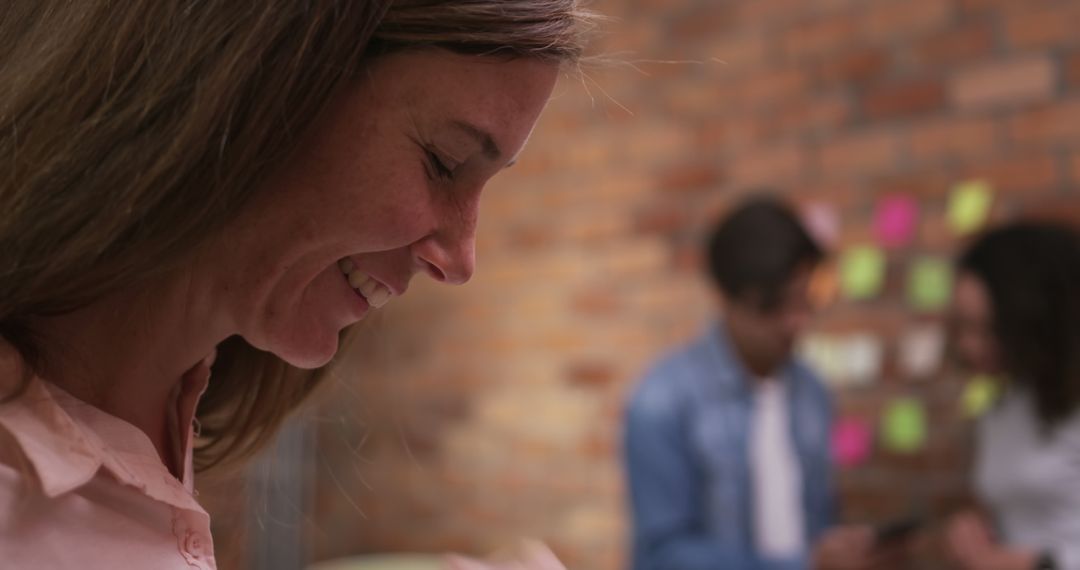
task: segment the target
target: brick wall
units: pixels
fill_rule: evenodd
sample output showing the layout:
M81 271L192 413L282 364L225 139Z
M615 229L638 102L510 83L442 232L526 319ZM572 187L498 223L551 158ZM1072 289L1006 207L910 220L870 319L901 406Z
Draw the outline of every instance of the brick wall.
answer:
M893 395L914 395L929 404L932 442L924 452L909 456L878 452L869 464L842 474L846 519L873 521L895 515L914 497L941 511L961 499L969 426L955 416L959 379L945 372L935 381L912 383L897 372L895 342L906 328L935 316L913 316L901 294L908 262L920 253L952 254L958 243L942 222L949 187L960 180L983 179L997 191L993 219L1076 204L1080 171L1080 2L1046 0L609 0L594 5L612 18L595 48L616 60L564 78L519 164L491 184L483 201L476 278L464 288L442 288L423 282L368 323L318 411L320 434L317 499L307 532L316 559L362 552L452 550L481 553L523 536L544 539L575 569L615 570L625 563L627 521L618 451L621 404L639 373L661 351L696 333L710 317L711 295L698 276L696 247L706 224L749 187L766 184L782 189L795 203L828 202L842 214L841 246L870 239L873 208L879 196L900 193L916 197L923 214L914 244L890 253L885 294L869 302L833 304L820 315L817 331L868 331L887 342L884 374L870 386L840 391L842 412L872 420ZM923 557L935 558L931 542Z

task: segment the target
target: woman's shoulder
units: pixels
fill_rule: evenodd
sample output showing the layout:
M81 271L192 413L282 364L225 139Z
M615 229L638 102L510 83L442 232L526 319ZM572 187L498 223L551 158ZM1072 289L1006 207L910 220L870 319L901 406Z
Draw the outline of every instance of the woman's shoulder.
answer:
M0 349L0 469L0 485L6 488L17 487L21 493L33 493L53 497L70 490L90 479L103 462L96 451L101 446L92 446L55 397L46 381L29 372L20 359Z

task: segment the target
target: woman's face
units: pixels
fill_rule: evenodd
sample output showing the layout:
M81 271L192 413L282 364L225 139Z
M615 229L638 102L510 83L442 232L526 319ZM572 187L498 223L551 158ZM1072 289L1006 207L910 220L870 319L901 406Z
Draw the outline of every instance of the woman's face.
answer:
M241 335L258 348L272 352L293 365L308 368L326 364L336 351L339 332L406 290L413 276L423 271L438 281L459 285L468 281L474 270L474 239L481 190L491 177L512 164L527 139L552 90L559 69L554 64L526 59L514 60L457 55L439 49L395 54L375 59L364 68L359 79L335 100L319 121L310 127L296 156L273 173L268 183L219 243L228 252L219 289L232 296L231 311Z
M952 340L955 350L964 364L979 372L994 374L999 373L1001 367L998 344L994 330L994 316L989 292L983 282L976 276L968 272L960 272L955 287L951 318Z

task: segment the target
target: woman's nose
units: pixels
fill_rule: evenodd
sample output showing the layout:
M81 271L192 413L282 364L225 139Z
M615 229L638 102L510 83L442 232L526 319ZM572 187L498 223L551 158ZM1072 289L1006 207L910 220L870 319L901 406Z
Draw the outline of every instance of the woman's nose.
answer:
M469 227L454 233L437 233L426 238L414 246L414 256L421 268L437 281L455 285L465 284L472 276L475 269L475 223Z

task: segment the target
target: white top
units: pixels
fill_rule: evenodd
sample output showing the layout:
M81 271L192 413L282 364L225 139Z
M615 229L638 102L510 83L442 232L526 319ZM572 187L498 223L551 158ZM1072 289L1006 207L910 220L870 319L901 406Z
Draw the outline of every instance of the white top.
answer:
M800 465L791 438L791 426L787 403L787 391L783 383L773 379L756 382L754 398L754 414L751 421L750 442L750 471L753 493L755 543L760 556L771 559L789 559L805 554L805 536Z
M1060 570L1080 570L1080 414L1075 414L1047 437L1042 437L1031 399L1026 394L1014 391L1007 394L1000 403L981 420L978 430L975 483L982 500L992 509L997 518L1003 538L1007 544L1036 552L1051 551Z

